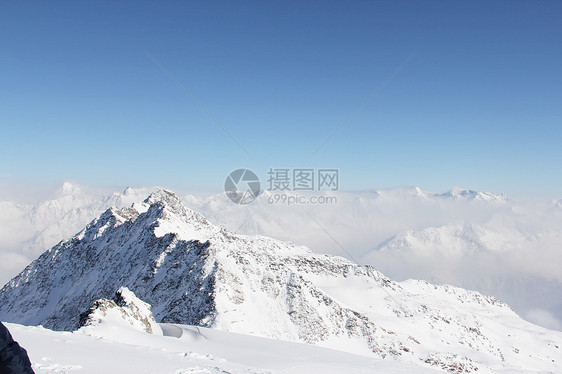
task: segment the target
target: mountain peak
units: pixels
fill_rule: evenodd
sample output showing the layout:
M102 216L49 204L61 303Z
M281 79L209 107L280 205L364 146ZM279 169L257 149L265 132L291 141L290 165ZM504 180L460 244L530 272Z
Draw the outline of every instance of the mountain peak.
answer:
M462 200L472 200L494 202L505 202L510 200L506 195L488 192L478 191L455 186L449 191L441 194L437 194L437 196Z
M140 207L135 204L134 208L141 213L145 208L147 212L156 222L156 226L154 232L158 238L168 234L176 234L181 240L196 240L205 241L220 229L213 225L202 215L184 206L180 199L174 192L164 189L158 189L150 194L150 196L140 205L144 205L144 209L140 209Z
M129 186L127 187L126 187L122 194L127 196L132 195L136 193L135 189Z
M77 185L72 183L68 181L65 181L61 186L59 190L60 194L63 195L76 194L81 192L81 190Z
M151 206L158 203L162 203L169 206L174 206L181 205L181 201L174 192L164 189L160 189L151 193L148 198L143 201Z

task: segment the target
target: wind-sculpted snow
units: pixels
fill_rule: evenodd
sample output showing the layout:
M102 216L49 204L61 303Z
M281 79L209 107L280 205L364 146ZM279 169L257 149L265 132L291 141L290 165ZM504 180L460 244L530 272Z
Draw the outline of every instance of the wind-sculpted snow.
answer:
M560 333L546 330L521 320L508 306L491 297L451 286L437 286L421 281L394 282L370 266L360 266L340 257L314 254L307 248L260 236L237 235L211 224L201 215L183 206L173 193L161 190L153 193L149 198L126 209L109 209L73 238L58 244L43 254L0 291L0 320L31 325L41 324L54 330L74 330L79 327L80 317L98 299L110 299L120 287L127 287L140 299L151 305L157 322L188 324L265 337L313 344L365 355L396 359L440 368L452 372L488 372L491 368L551 372L560 372L562 338Z
M121 287L116 293L112 300L104 299L100 299L95 301L90 309L80 316L80 325L82 331L90 330L95 327L108 325L113 328L120 326L132 327L140 331L158 335L163 335L163 331L155 319L151 311L151 306L136 297L132 291L125 287Z

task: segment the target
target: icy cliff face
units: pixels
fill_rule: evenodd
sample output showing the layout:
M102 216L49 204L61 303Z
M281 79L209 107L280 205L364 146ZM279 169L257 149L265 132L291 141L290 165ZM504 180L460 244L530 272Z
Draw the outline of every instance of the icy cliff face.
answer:
M80 326L80 315L88 310L97 299L110 299L123 285L151 306L157 322L189 324L266 337L314 344L363 354L394 358L438 367L453 372L485 372L486 368L504 367L555 372L560 369L562 340L560 333L545 330L523 321L506 305L491 297L449 286L436 286L420 281L393 282L370 266L360 266L340 257L315 254L306 248L260 236L237 235L211 224L201 215L183 206L173 193L161 189L142 202L125 209L109 209L73 238L60 243L43 254L0 291L0 319L4 321L43 326L58 330L74 330ZM100 303L107 311L111 303L106 300Z

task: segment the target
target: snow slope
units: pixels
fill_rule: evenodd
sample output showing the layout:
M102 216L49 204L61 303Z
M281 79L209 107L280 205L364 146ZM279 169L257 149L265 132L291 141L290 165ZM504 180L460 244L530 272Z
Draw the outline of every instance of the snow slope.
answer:
M385 374L400 373L433 374L441 371L388 360L384 360L317 347L185 325L162 325L163 329L169 332L170 336L155 336L130 328L123 328L109 331L99 328L74 332L56 332L40 327L30 327L13 324L6 324L13 336L27 350L36 374L70 373L85 374L114 373L157 374L225 374L264 374L269 373L292 374L328 374L332 373L367 374Z
M393 282L370 266L360 266L340 257L312 253L309 249L265 237L238 235L211 224L201 215L184 207L172 192L158 190L142 203L126 209L109 209L72 239L62 242L46 252L0 291L0 319L25 324L42 324L48 328L71 330L78 328L80 315L98 298L111 298L120 287L125 286L150 305L157 320L161 322L188 324L251 335L312 344L360 354L441 368L453 372L494 372L504 370L524 372L560 372L562 333L546 330L522 320L506 305L491 297L449 286L435 286L422 281Z

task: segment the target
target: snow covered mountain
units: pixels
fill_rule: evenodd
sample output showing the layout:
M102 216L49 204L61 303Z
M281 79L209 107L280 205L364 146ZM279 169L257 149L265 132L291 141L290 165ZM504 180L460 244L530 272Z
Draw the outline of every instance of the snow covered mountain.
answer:
M561 329L562 311L560 304L562 297L562 283L556 263L562 238L562 226L554 221L545 222L538 218L531 224L522 225L504 218L482 224L474 224L466 222L406 231L393 236L362 257L362 261L369 263L378 263L381 271L389 271L398 279L416 278L429 280L433 282L454 284L460 287L477 290L509 302L511 306L529 320L554 329ZM534 267L543 270L539 273L530 271L529 267ZM395 263L401 263L400 269ZM445 269L441 264L448 264Z
M0 232L0 283L4 283L20 271L24 266L43 252L46 248L50 248L61 240L69 238L78 232L89 222L110 207L128 207L134 202L142 201L154 188L127 189L121 193L116 192L108 194L90 191L87 187L83 189L75 184L65 182L58 189L51 198L34 204L11 201L0 201L0 226L4 228Z
M389 199L399 199L403 200L408 199L418 199L422 200L433 199L446 199L468 201L482 201L500 203L504 203L511 200L504 194L497 194L489 192L481 192L459 187L454 187L449 191L442 193L427 191L423 190L419 187L394 187L396 188L378 189L372 191L382 198Z
M432 196L435 197L450 198L454 199L469 200L484 201L502 203L508 202L510 199L506 195L502 194L497 194L489 192L482 192L458 187L454 187L453 189L448 192L444 193L433 193Z
M540 328L522 320L506 305L492 297L450 286L437 286L421 281L393 282L370 266L360 266L340 257L316 254L306 248L260 236L238 235L211 224L201 215L185 207L173 193L160 189L144 201L124 209L109 209L73 238L58 244L43 254L0 290L0 320L31 325L39 324L58 330L73 330L79 327L81 314L89 310L95 300L112 298L121 287L127 287L139 298L152 306L152 312L158 322L187 324L271 338L313 344L365 355L385 357L438 368L451 372L489 372L495 369L535 372L560 372L562 360L562 334Z
M562 329L562 307L556 301L562 297L562 279L557 265L562 259L559 244L562 240L562 216L559 201L523 204L503 195L457 188L441 194L416 187L398 187L354 192L335 191L323 192L323 196L337 198L334 204L302 204L292 205L270 203L275 196L274 191L266 191L252 204L244 206L234 204L223 194L195 193L181 195L180 200L215 223L238 233L263 235L308 246L324 253L348 256L340 245L354 258L373 265L395 280L414 278L441 283L447 283L492 295L506 302L520 315L547 328ZM141 201L156 188L128 188L121 192L104 191L65 182L49 199L31 204L11 201L0 202L0 280L0 284L6 283L47 248L69 238L111 206L122 208ZM437 235L436 240L392 240L412 236L411 232L419 232L422 237ZM485 238L470 237L471 227L474 232L486 232ZM384 243L391 242L395 244L386 248Z

